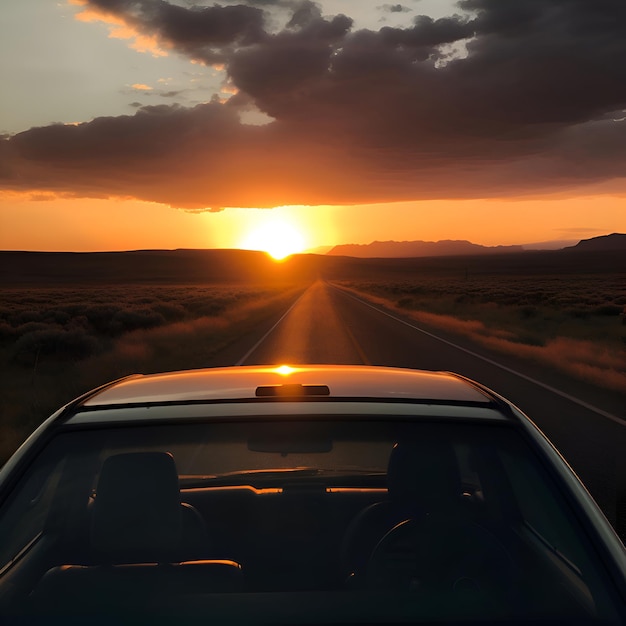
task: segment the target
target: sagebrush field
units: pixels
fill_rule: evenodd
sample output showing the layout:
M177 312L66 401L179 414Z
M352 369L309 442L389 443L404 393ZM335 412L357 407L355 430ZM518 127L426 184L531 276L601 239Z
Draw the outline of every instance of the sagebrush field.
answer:
M626 387L626 276L621 273L606 275L511 275L504 278L500 275L486 275L461 278L423 277L399 281L342 281L342 285L396 309L427 325L470 337L475 341L492 349L537 361L599 386L622 392Z
M121 285L116 286L51 288L43 287L15 288L3 290L3 302L0 306L0 364L3 374L0 384L0 429L2 436L0 447L1 463L35 427L56 408L94 387L116 378L133 373L146 373L207 366L218 351L278 310L283 310L303 287L195 285L185 286Z

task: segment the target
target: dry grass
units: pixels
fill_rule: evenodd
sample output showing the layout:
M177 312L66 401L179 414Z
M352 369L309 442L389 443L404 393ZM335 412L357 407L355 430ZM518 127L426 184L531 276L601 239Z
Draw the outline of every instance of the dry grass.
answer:
M84 392L106 382L129 374L206 367L214 355L278 310L283 310L303 287L299 286L266 287L256 285L247 287L201 286L125 286L112 288L16 289L5 291L5 304L0 309L0 358L3 374L0 384L0 460L7 458L33 429L54 410Z
M626 388L626 275L617 273L612 275L527 277L511 276L506 282L499 277L448 280L425 278L412 281L394 282L348 281L339 284L370 300L394 309L424 325L466 337L491 350L524 358L546 365L598 386L623 392Z

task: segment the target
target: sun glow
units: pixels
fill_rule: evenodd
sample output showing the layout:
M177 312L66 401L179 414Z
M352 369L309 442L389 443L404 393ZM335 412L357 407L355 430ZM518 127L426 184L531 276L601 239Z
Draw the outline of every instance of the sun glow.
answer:
M272 220L257 227L248 234L242 242L240 247L244 249L259 250L265 251L275 259L279 260L283 259L292 254L302 251L305 247L305 240L301 232L293 225L283 220Z

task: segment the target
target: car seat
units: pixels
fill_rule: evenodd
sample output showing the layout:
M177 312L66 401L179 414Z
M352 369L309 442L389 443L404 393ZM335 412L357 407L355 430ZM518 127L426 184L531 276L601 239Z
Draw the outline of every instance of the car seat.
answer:
M383 501L372 504L358 513L349 525L343 539L341 553L342 568L350 584L357 584L361 579L373 550L386 533L403 521L435 516L456 516L461 510L462 491L459 470L453 446L448 441L422 440L418 442L395 443L390 456L387 474L387 498Z
M102 607L127 603L133 604L139 599L161 599L181 594L240 591L244 587L239 563L227 560L186 560L192 551L189 533L202 537L203 521L192 507L181 504L177 470L172 455L164 452L138 452L114 455L105 460L98 481L90 531L93 563L59 565L48 570L31 595L44 607L49 599L62 613L66 608L70 612L94 605ZM198 551L206 550L201 544Z

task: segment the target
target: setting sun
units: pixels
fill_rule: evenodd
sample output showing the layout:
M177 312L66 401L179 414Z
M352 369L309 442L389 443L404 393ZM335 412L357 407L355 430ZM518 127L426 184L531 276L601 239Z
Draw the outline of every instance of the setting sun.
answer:
M241 244L241 248L265 251L277 260L281 260L294 253L301 252L305 246L305 241L303 236L299 230L291 224L281 220L273 220L257 227L247 235Z

